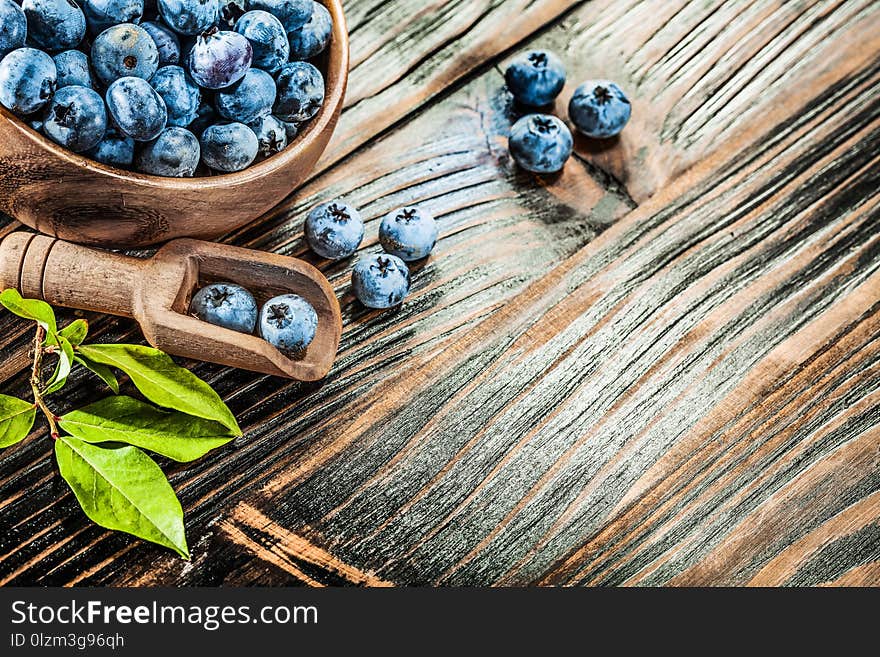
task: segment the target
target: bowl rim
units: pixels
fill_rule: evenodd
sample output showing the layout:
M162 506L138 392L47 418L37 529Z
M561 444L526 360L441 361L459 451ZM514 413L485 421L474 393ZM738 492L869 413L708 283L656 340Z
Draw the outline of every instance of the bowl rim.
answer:
M257 180L286 168L297 160L316 143L337 118L339 109L344 100L349 66L349 43L347 27L341 0L318 0L329 10L333 19L332 37L328 50L328 60L325 78L325 100L319 112L307 125L306 129L297 136L294 143L277 154L238 172L188 178L161 177L130 171L106 165L64 148L28 126L18 117L0 105L0 116L41 149L77 167L83 168L92 173L131 182L141 186L161 188L167 190L192 191L246 184Z

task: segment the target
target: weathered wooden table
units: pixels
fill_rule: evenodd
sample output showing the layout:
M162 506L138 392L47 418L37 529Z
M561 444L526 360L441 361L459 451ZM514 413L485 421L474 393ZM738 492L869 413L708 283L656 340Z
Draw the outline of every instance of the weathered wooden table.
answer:
M322 385L303 385L202 364L192 367L222 392L246 429L241 441L198 463L169 469L185 509L193 562L88 523L55 470L45 432L0 455L0 582L7 584L323 585L380 584L880 584L880 4L873 0L592 0L349 0L353 66L346 114L315 178L264 219L228 238L232 243L309 258L300 235L304 213L317 202L344 195L369 218L365 251L375 250L378 217L402 203L423 203L439 216L442 238L433 257L414 271L414 295L396 313L367 312L349 294L349 263L321 265L336 286L344 307L345 329L338 365ZM533 44L555 49L568 64L572 86L591 76L618 79L634 101L634 119L620 140L599 147L583 141L562 176L538 179L515 169L504 136L515 114L500 74L510 54ZM25 392L30 328L5 314L0 319L0 391ZM94 329L108 339L140 339L132 323L94 317ZM81 377L65 390L63 405L95 399L94 380Z

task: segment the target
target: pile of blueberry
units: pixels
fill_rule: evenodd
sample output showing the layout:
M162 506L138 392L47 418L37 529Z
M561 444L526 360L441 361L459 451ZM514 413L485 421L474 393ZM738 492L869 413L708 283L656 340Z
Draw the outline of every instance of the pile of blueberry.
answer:
M521 118L512 126L509 141L509 149L516 162L526 170L536 173L554 173L561 170L571 155L573 147L572 134L564 122L548 113L532 113ZM616 83L605 80L590 80L577 87L568 107L569 117L579 132L590 138L605 139L618 135L629 121L631 114L631 103ZM566 71L559 57L550 51L537 50L523 53L510 64L505 73L506 86L519 104L532 108L544 108L551 105L564 88L566 81Z
M260 336L285 354L295 357L302 353L314 339L318 320L315 310L307 300L296 294L283 295L268 300L260 310L253 296L247 289L234 283L222 282L203 287L192 298L189 313L202 320L235 331L251 333L258 327ZM385 309L399 305L410 291L410 273L406 263L427 257L435 246L438 235L437 223L431 214L417 206L408 206L388 213L382 220L379 231L379 239L386 253L361 258L352 272L352 288L359 301L368 308ZM332 260L342 260L354 254L362 242L365 231L364 223L358 210L341 200L334 200L315 207L308 215L305 224L305 238L311 249L320 256Z
M298 133L300 125L316 116L324 101L325 88L322 73L309 61L324 52L331 38L332 18L327 8L313 0L0 0L0 103L58 144L108 165L160 176L187 177L200 173L241 171L258 159L282 151Z

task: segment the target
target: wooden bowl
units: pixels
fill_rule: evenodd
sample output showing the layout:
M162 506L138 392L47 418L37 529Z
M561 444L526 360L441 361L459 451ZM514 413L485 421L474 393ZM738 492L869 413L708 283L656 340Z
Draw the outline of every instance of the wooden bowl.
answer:
M29 128L19 119L0 106L0 209L25 224L40 231L70 241L112 247L141 247L180 237L214 239L253 220L268 211L306 179L326 147L342 109L349 67L349 42L341 0L322 0L333 16L333 35L324 59L326 92L324 107L287 149L238 173L182 179L144 175L107 166L67 150Z

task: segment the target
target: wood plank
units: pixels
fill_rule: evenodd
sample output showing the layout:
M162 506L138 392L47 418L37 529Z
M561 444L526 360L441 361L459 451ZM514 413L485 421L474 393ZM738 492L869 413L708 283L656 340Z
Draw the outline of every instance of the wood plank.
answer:
M830 313L850 327L855 351L839 351L843 365L827 390L846 385L852 368L870 373L850 385L852 405L871 396L871 315L854 318L846 299L863 285L876 265L871 239L876 182L870 172L875 144L877 70L867 68L874 41L833 40L853 28L876 26L877 11L865 5L817 50L829 61L784 81L772 101L749 111L732 98L738 121L731 129L709 122L686 147L667 140L642 158L656 173L636 196L650 201L522 294L516 295L631 207L597 166L638 189L625 173L636 169L632 154L580 152L591 164L569 167L562 179L538 184L509 166L501 134L510 118L497 71L490 71L314 182L273 217L236 235L235 241L291 253L303 252L298 222L311 202L341 194L366 206L372 228L384 209L415 198L436 205L445 229L438 256L418 273L416 298L398 314L363 313L347 299L345 345L338 369L323 386L298 386L196 364L195 370L215 383L243 420L247 436L214 460L173 470L202 559L194 569L86 525L68 496L33 481L53 482L51 466L37 440L0 459L0 499L15 499L2 515L0 576L16 583L219 583L232 571L253 583L263 556L246 557L228 538L236 503L245 497L275 525L361 571L396 582L668 581L703 560L702 523L718 504L710 496L732 496L775 455L759 455L750 467L713 472L713 451L696 451L692 466L706 481L687 490L672 449L702 417L730 417L728 396L748 406L760 395L742 383L754 368L769 390L782 379L772 349ZM727 61L721 56L683 97L712 102ZM675 44L700 31L673 16L656 52L677 52ZM714 577L745 578L767 557L758 552ZM748 458L753 428L729 439L731 460ZM733 530L756 506L734 506L713 535ZM821 427L849 413L819 395ZM837 485L858 499L865 468L856 461L855 473ZM800 368L814 344L805 339L802 351L784 352L781 365ZM78 381L63 397L66 404L93 398L90 387ZM870 418L835 440L871 440ZM343 295L347 291L346 266L327 269ZM810 437L796 431L779 444L794 449ZM774 493L769 483L751 494L749 505ZM826 505L809 522L822 524L835 509ZM796 400L812 393L793 386L781 393ZM788 469L772 482L793 481L797 473ZM679 488L657 489L668 473ZM229 515L220 532L214 523L225 507ZM655 30L666 5L654 2ZM106 329L124 335L132 326L112 324ZM333 573L310 571L307 576L322 582ZM638 521L656 516L643 536ZM272 564L266 578L283 577Z

